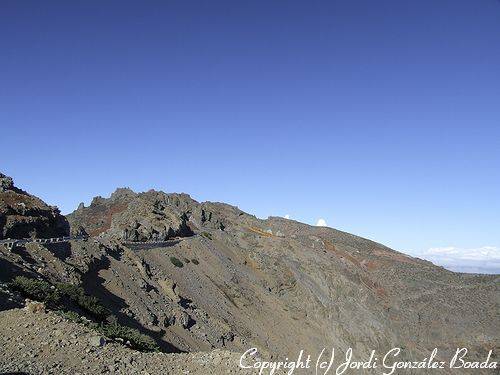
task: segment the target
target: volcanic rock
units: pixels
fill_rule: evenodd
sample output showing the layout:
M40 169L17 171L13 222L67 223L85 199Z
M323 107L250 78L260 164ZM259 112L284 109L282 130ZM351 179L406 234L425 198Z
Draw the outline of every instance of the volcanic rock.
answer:
M15 187L12 178L6 176L0 173L0 239L40 238L61 237L69 234L69 226L65 217L61 215L57 207L47 205L42 200L23 191Z

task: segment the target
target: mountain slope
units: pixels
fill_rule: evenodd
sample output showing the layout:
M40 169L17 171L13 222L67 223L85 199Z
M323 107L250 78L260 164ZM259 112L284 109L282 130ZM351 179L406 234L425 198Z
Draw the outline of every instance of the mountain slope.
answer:
M132 326L153 337L167 351L206 351L218 347L240 352L256 346L264 357L296 356L301 349L317 354L325 347L334 347L343 352L350 346L360 356L367 358L372 349L383 352L395 347L404 347L404 358L424 358L436 347L443 356L449 356L458 347L469 347L471 358L483 359L488 350L499 348L499 280L497 276L456 274L428 262L404 255L372 241L326 227L315 227L282 218L259 219L229 205L209 202L199 203L185 194L169 194L153 191L138 194L126 189L119 189L109 198L95 198L89 207L81 206L67 218L72 230L83 230L92 236L88 241L72 241L68 244L45 245L32 243L14 252L2 251L0 257L10 277L19 273L82 285L88 293L100 297L115 314L120 322Z
M303 348L318 350L329 345L344 348L355 345L358 352L401 344L417 352L426 352L429 347L439 347L446 351L465 344L472 344L482 350L498 344L495 328L498 324L498 278L490 276L475 276L452 273L430 263L401 254L381 245L334 229L314 227L281 218L260 220L233 207L221 204L198 203L188 196L151 191L146 193L121 197L119 189L110 199L100 201L101 206L119 203L127 205L123 213L111 215L110 228L100 234L104 238L111 238L119 243L130 240L129 232L140 232L133 239L154 240L168 240L168 227L175 231L180 224L170 217L187 218L186 224L191 232L209 234L189 237L168 247L130 250L125 246L124 254L149 269L143 279L153 295L150 302L143 302L140 292L131 306L150 306L153 317L148 324L172 331L183 338L171 339L184 350L202 350L222 344L239 350L254 344L272 354L289 355ZM217 342L205 342L199 335L197 324L180 332L162 323L162 311L154 308L153 301L173 286L180 297L193 301L193 309L185 309L194 321L203 321L204 331L213 324L222 338ZM170 261L171 256L181 259L197 259L201 264L186 263L183 268L176 268ZM90 218L98 217L95 207L79 209ZM86 225L76 220L77 211L67 217L72 225ZM197 315L200 309L211 318L205 321Z

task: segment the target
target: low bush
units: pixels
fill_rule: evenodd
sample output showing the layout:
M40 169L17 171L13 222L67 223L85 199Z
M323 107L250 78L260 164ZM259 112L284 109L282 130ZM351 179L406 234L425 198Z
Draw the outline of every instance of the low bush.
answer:
M120 337L125 342L129 341L132 347L139 350L148 351L159 351L159 348L154 340L150 337L146 335L142 334L137 330L129 327L123 326L115 322L108 324L102 324L98 326L97 330L107 337L115 339Z
M25 296L37 301L44 302L48 307L55 308L60 308L71 302L77 307L99 320L105 320L111 313L108 309L104 307L98 298L87 295L81 287L66 283L59 283L53 285L46 281L21 276L17 276L11 283L12 288L19 291Z
M82 288L71 284L65 283L58 283L56 286L58 291L63 295L67 297L70 301L74 303L80 308L91 315L99 320L104 320L112 314L106 307L102 305L101 301L96 297L87 295Z
M84 323L84 321L81 316L77 313L73 311L67 311L59 310L57 313L63 318L76 323Z
M182 261L177 258L172 256L171 258L170 256L170 260L173 265L179 268L182 268L184 265Z
M132 347L139 350L148 351L156 351L160 350L155 341L150 337L139 332L138 330L118 324L115 317L101 302L97 297L87 295L81 287L66 283L59 283L53 285L46 281L21 276L17 276L10 284L12 288L18 291L25 296L37 301L44 302L46 306L54 310L58 310L58 314L67 319L74 322L83 324L97 331L110 338L121 338L125 342L129 341ZM75 307L87 313L100 323L92 322L83 318L75 311L70 309ZM183 263L175 257L175 261L176 266L182 267ZM106 320L112 322L107 324ZM176 264L179 261L180 266Z
M214 239L213 238L211 233L206 232L202 232L201 235L206 238L210 240Z
M54 286L47 282L42 280L39 280L22 276L17 276L10 284L12 288L20 292L24 296L32 299L37 301L44 302L47 306L52 307L56 307L60 305L62 301L62 296Z

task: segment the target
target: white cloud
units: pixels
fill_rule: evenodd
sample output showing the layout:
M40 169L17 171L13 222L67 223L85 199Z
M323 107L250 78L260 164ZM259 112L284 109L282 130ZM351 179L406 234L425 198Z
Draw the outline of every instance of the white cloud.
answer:
M418 255L421 257L453 271L461 272L484 273L500 273L500 248L493 246L486 246L475 248L460 248L452 246L446 247L437 247L431 248Z
M326 221L322 218L319 218L317 221L316 226L324 227L328 226L327 225Z
M286 219L290 219L290 215L288 214L287 214L283 217Z

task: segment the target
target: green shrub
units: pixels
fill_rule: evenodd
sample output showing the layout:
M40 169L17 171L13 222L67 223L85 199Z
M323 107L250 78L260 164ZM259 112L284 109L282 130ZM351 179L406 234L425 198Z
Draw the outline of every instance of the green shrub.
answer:
M210 240L214 239L213 238L211 233L206 232L202 232L201 235L206 238Z
M184 265L182 261L177 258L172 256L171 258L170 256L170 260L173 265L179 268L182 268Z
M90 314L99 320L104 320L112 314L107 308L103 306L100 300L96 297L87 295L81 287L66 283L57 283L57 290L80 308L86 312Z
M193 264L198 265L199 263L199 261L195 258L194 258L191 260Z
M57 312L60 316L67 320L77 323L82 323L84 322L81 316L77 313L73 311L65 311L61 310Z
M18 276L12 281L11 286L12 288L20 292L25 296L37 301L43 302L47 304L48 306L55 307L60 305L62 301L62 297L56 288L46 281L29 278L22 276Z
M71 302L75 305L99 320L105 320L111 314L109 310L103 306L99 299L93 296L87 295L81 287L66 283L59 283L53 285L46 281L29 278L22 276L17 276L11 284L13 289L17 290L27 297L39 301L46 303L48 307L55 308L60 308L65 304Z
M133 347L139 350L148 351L159 351L159 348L154 340L150 337L146 335L140 333L138 330L124 326L123 326L115 322L110 324L101 324L98 329L102 334L113 339L120 338L125 341L129 341L132 346Z
M48 282L22 276L18 276L10 284L13 289L17 290L25 296L44 303L50 308L58 310L58 314L66 319L77 323L81 323L111 338L122 338L125 342L130 341L131 345L136 349L146 351L156 351L160 350L155 341L150 337L139 332L138 330L117 324L116 318L101 302L97 297L87 295L81 287L66 283L58 283L54 286ZM101 322L101 323L90 322L82 318L77 312L70 310L71 304L75 305ZM177 267L182 267L183 263L176 258L172 257L171 260ZM106 319L112 323L104 323Z

